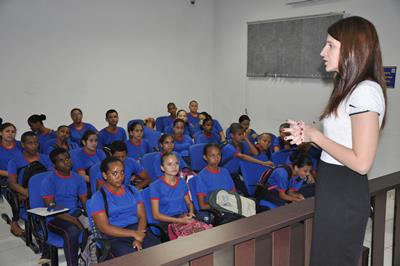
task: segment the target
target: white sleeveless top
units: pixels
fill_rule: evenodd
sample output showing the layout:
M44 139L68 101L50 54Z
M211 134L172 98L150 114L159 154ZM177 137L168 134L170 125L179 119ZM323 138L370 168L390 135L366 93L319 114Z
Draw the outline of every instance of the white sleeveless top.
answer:
M381 86L377 82L366 80L359 83L351 94L339 104L337 111L337 117L333 114L327 117L322 120L323 129L323 133L330 139L349 148L352 148L352 137L351 120L350 116L361 113L370 111L378 113L379 121L379 126L381 126L384 115L385 107L385 102ZM339 165L344 165L324 151L322 151L321 160L327 163Z

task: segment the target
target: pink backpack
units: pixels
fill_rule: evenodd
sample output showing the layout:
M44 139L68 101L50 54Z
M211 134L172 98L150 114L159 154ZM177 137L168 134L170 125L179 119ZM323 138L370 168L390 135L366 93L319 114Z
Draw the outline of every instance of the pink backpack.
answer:
M168 235L171 241L178 238L187 236L197 232L203 231L205 230L213 227L210 223L210 225L203 222L192 219L192 222L188 224L182 224L172 223L168 225Z

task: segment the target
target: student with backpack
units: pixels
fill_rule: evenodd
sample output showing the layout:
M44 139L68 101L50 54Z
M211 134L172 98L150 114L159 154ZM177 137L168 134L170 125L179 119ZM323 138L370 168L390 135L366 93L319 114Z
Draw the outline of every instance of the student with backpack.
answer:
M68 266L73 266L78 265L79 237L85 229L77 217L82 213L78 203L79 201L85 209L86 208L87 194L86 185L82 176L72 171L72 162L69 154L67 150L63 148L56 148L49 155L54 167L55 171L51 172L43 179L41 187L41 195L47 207L54 204L58 207L68 208L70 212L57 215L51 218L47 224L48 230L63 237L64 241L64 252L66 260Z
M125 179L123 162L115 157L110 157L101 162L101 170L103 177L106 181L105 185L92 196L90 207L93 220L96 227L103 236L109 239L110 249L109 258L117 257L159 244L159 240L148 230L146 230L147 224L144 203L140 192L134 187L129 185L125 186L122 181Z
M98 137L98 144L100 148L109 146L113 141L119 140L124 141L128 140L127 139L126 133L125 130L121 127L117 126L119 119L118 113L115 109L111 109L106 112L106 121L108 122L108 126L104 128L99 132Z
M151 180L150 176L146 172L140 164L135 160L127 156L127 146L124 142L120 141L115 141L110 145L111 155L114 157L122 161L124 165L124 178L123 184L126 186L134 184L137 189L142 189L146 187L150 184ZM101 163L97 163L90 168L90 182L96 182L95 186L97 190L107 182L103 177L100 169ZM94 187L92 183L90 187Z
M166 231L168 223L189 224L194 216L194 208L189 196L188 188L186 182L178 176L179 170L179 161L175 153L169 152L162 156L161 161L161 168L163 172L163 176L153 182L150 186L150 193L153 218L159 221Z
M81 109L77 108L73 108L70 112L71 120L72 118L73 123L68 126L70 129L70 140L81 146L81 139L84 134L87 130L91 130L92 131L97 132L97 130L93 125L89 123L83 122L83 113Z
M8 174L8 181L9 187L12 191L16 192L18 196L18 200L26 200L28 197L28 192L27 185L30 177L34 174L37 169L41 170L52 169L52 166L47 155L41 154L39 152L39 143L37 135L33 131L29 131L22 134L21 139L21 143L23 150L22 154L17 154L14 158L9 161L7 170ZM18 226L19 214L18 203L13 202L11 205L13 213L13 216L11 224L11 233L17 236L21 236L23 234L23 230Z
M282 206L287 203L300 201L304 200L304 196L299 192L305 180L310 173L312 168L312 161L308 155L299 152L292 155L292 164L290 164L266 170L262 175L257 186L255 194L258 201L263 200L267 200L278 206Z

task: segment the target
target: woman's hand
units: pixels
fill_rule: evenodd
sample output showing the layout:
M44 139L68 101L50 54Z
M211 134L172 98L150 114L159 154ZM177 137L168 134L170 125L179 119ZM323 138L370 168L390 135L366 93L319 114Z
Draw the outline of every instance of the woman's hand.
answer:
M135 239L136 240L140 242L143 242L145 235L145 230L142 231L138 230L136 231L132 231L134 232L133 236Z
M264 164L262 165L269 167L274 167L274 163L271 161L266 161L262 163Z
M305 142L312 142L314 137L319 131L315 128L305 123L301 120L299 121L291 120L286 121L290 124L290 128L286 128L282 130L286 133L287 133L291 134L287 136L284 139L290 141L290 144L294 144L299 145Z
M180 218L178 218L179 222L179 223L184 224L188 224L192 222L192 217L186 215Z
M139 241L135 239L133 242L133 248L137 249L138 251L144 249L142 247L142 243Z

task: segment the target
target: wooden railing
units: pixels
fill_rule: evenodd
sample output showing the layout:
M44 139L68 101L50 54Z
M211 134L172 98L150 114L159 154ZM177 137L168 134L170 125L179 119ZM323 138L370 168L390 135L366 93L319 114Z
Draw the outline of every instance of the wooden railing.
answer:
M138 265L142 266L169 265L180 265L188 263L192 266L230 265L243 266L262 265L285 266L309 265L312 228L312 222L314 207L314 200L313 198L265 212L180 239L172 241L102 263L101 265ZM395 189L395 203L393 237L393 250L392 265L400 265L400 209L396 207L400 205L400 172L396 172L369 181L372 201L374 209L373 216L371 255L371 266L383 266L385 238L385 223L387 191ZM368 265L368 249L364 249L359 265Z

